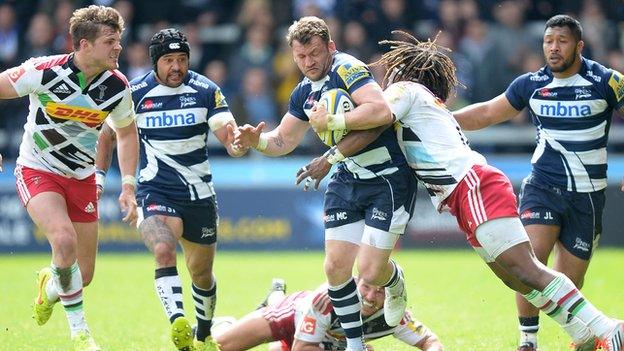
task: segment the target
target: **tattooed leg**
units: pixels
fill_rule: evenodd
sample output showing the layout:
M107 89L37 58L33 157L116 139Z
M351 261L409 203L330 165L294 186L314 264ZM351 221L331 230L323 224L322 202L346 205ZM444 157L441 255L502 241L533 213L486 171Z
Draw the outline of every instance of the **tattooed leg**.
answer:
M171 267L176 265L176 249L177 239L169 226L158 216L151 216L144 220L139 227L139 230L142 238L146 246L155 256L156 263L158 268L167 267Z

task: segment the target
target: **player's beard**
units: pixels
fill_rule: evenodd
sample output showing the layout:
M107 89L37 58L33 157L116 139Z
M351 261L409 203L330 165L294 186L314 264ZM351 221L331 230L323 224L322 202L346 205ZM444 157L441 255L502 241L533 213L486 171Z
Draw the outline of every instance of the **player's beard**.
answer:
M578 56L575 52L571 57L569 60L563 59L560 65L558 66L553 66L549 65L550 70L555 73L565 72L568 69L575 63L578 58Z
M329 54L327 60L324 65L320 68L322 70L321 71L318 76L314 77L308 76L309 79L313 81L318 81L322 79L328 75L331 69L331 67L333 62L334 54Z

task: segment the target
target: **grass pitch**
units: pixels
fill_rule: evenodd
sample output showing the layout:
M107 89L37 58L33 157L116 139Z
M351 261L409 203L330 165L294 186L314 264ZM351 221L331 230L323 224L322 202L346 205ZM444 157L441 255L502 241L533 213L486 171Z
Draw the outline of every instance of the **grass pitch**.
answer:
M513 294L491 274L475 253L469 250L452 251L398 251L395 256L404 268L408 285L409 303L414 315L437 333L448 351L515 350L517 339L517 323ZM147 254L114 254L102 253L98 259L94 282L84 291L86 316L93 334L103 350L123 351L127 350L148 351L175 350L168 336L169 326L153 288L153 259ZM214 270L218 279L218 300L216 314L240 317L254 308L264 298L272 277L284 277L287 281L289 291L312 289L323 281L323 252L270 253L218 252ZM39 328L31 318L31 306L35 293L35 271L49 263L49 254L35 255L0 255L0 350L70 350L69 332L62 308L56 306L51 321ZM622 275L624 267L624 249L599 249L589 270L583 292L598 307L609 315L624 318L624 287ZM552 322L542 315L542 326L540 332L540 351L568 351L568 337ZM190 293L190 280L180 257L178 268L182 275L185 295L185 308L189 317L194 315ZM390 337L373 342L376 350L415 350ZM266 350L262 345L254 350Z

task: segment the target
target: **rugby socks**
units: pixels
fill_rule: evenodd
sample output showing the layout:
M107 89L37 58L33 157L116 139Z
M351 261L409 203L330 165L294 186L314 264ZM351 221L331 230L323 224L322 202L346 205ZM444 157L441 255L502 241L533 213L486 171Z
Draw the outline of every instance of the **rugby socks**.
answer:
M393 271L391 277L387 283L382 286L386 288L389 293L394 296L402 294L404 289L404 282L402 278L400 273L401 269L393 259L388 262L393 266Z
M212 320L216 304L216 280L213 275L213 283L211 288L207 290L202 289L193 284L192 285L192 293L195 306L197 324L196 339L200 341L205 341L206 337L211 335Z
M536 348L537 348L537 333L539 329L539 316L534 317L519 317L520 342L519 345L525 345L529 344Z
M83 284L80 269L76 261L70 267L62 268L52 264L52 280L54 280L54 284L58 289L58 296L65 310L70 329L72 339L78 332L83 331L89 332L84 315L82 294Z
M176 266L171 267L159 268L155 270L155 286L156 292L160 300L168 319L172 323L176 318L184 316L181 280L178 274Z
M328 287L328 294L341 325L345 332L347 343L347 349L350 351L358 351L365 350L362 336L363 334L361 314L361 304L355 281L352 276L348 281L340 285Z
M572 339L575 343L584 342L590 338L592 334L585 324L578 319L573 317L570 313L546 297L536 289L528 294L523 295L527 301L542 311L560 325ZM526 333L537 333L539 326L539 317L523 318L519 317L521 334ZM538 346L535 342L533 346Z
M616 322L607 317L588 301L584 297L569 278L559 272L554 272L555 278L543 291L543 295L548 298L573 316L581 320L591 331L594 335L600 338L604 338L608 336L611 331L616 327Z

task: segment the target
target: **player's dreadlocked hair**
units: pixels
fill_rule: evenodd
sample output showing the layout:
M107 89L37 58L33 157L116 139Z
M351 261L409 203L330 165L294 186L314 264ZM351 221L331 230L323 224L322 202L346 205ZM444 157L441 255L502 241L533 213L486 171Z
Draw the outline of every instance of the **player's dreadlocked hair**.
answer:
M402 31L392 31L392 34L398 34L407 37L408 41L394 40L383 40L378 43L382 45L390 45L390 51L386 52L379 60L371 64L383 66L387 69L383 81L389 83L405 80L417 82L424 85L441 100L446 101L449 96L456 86L461 85L456 76L456 69L452 61L442 50L450 52L448 48L436 44L437 37L432 40L421 42L409 33Z

